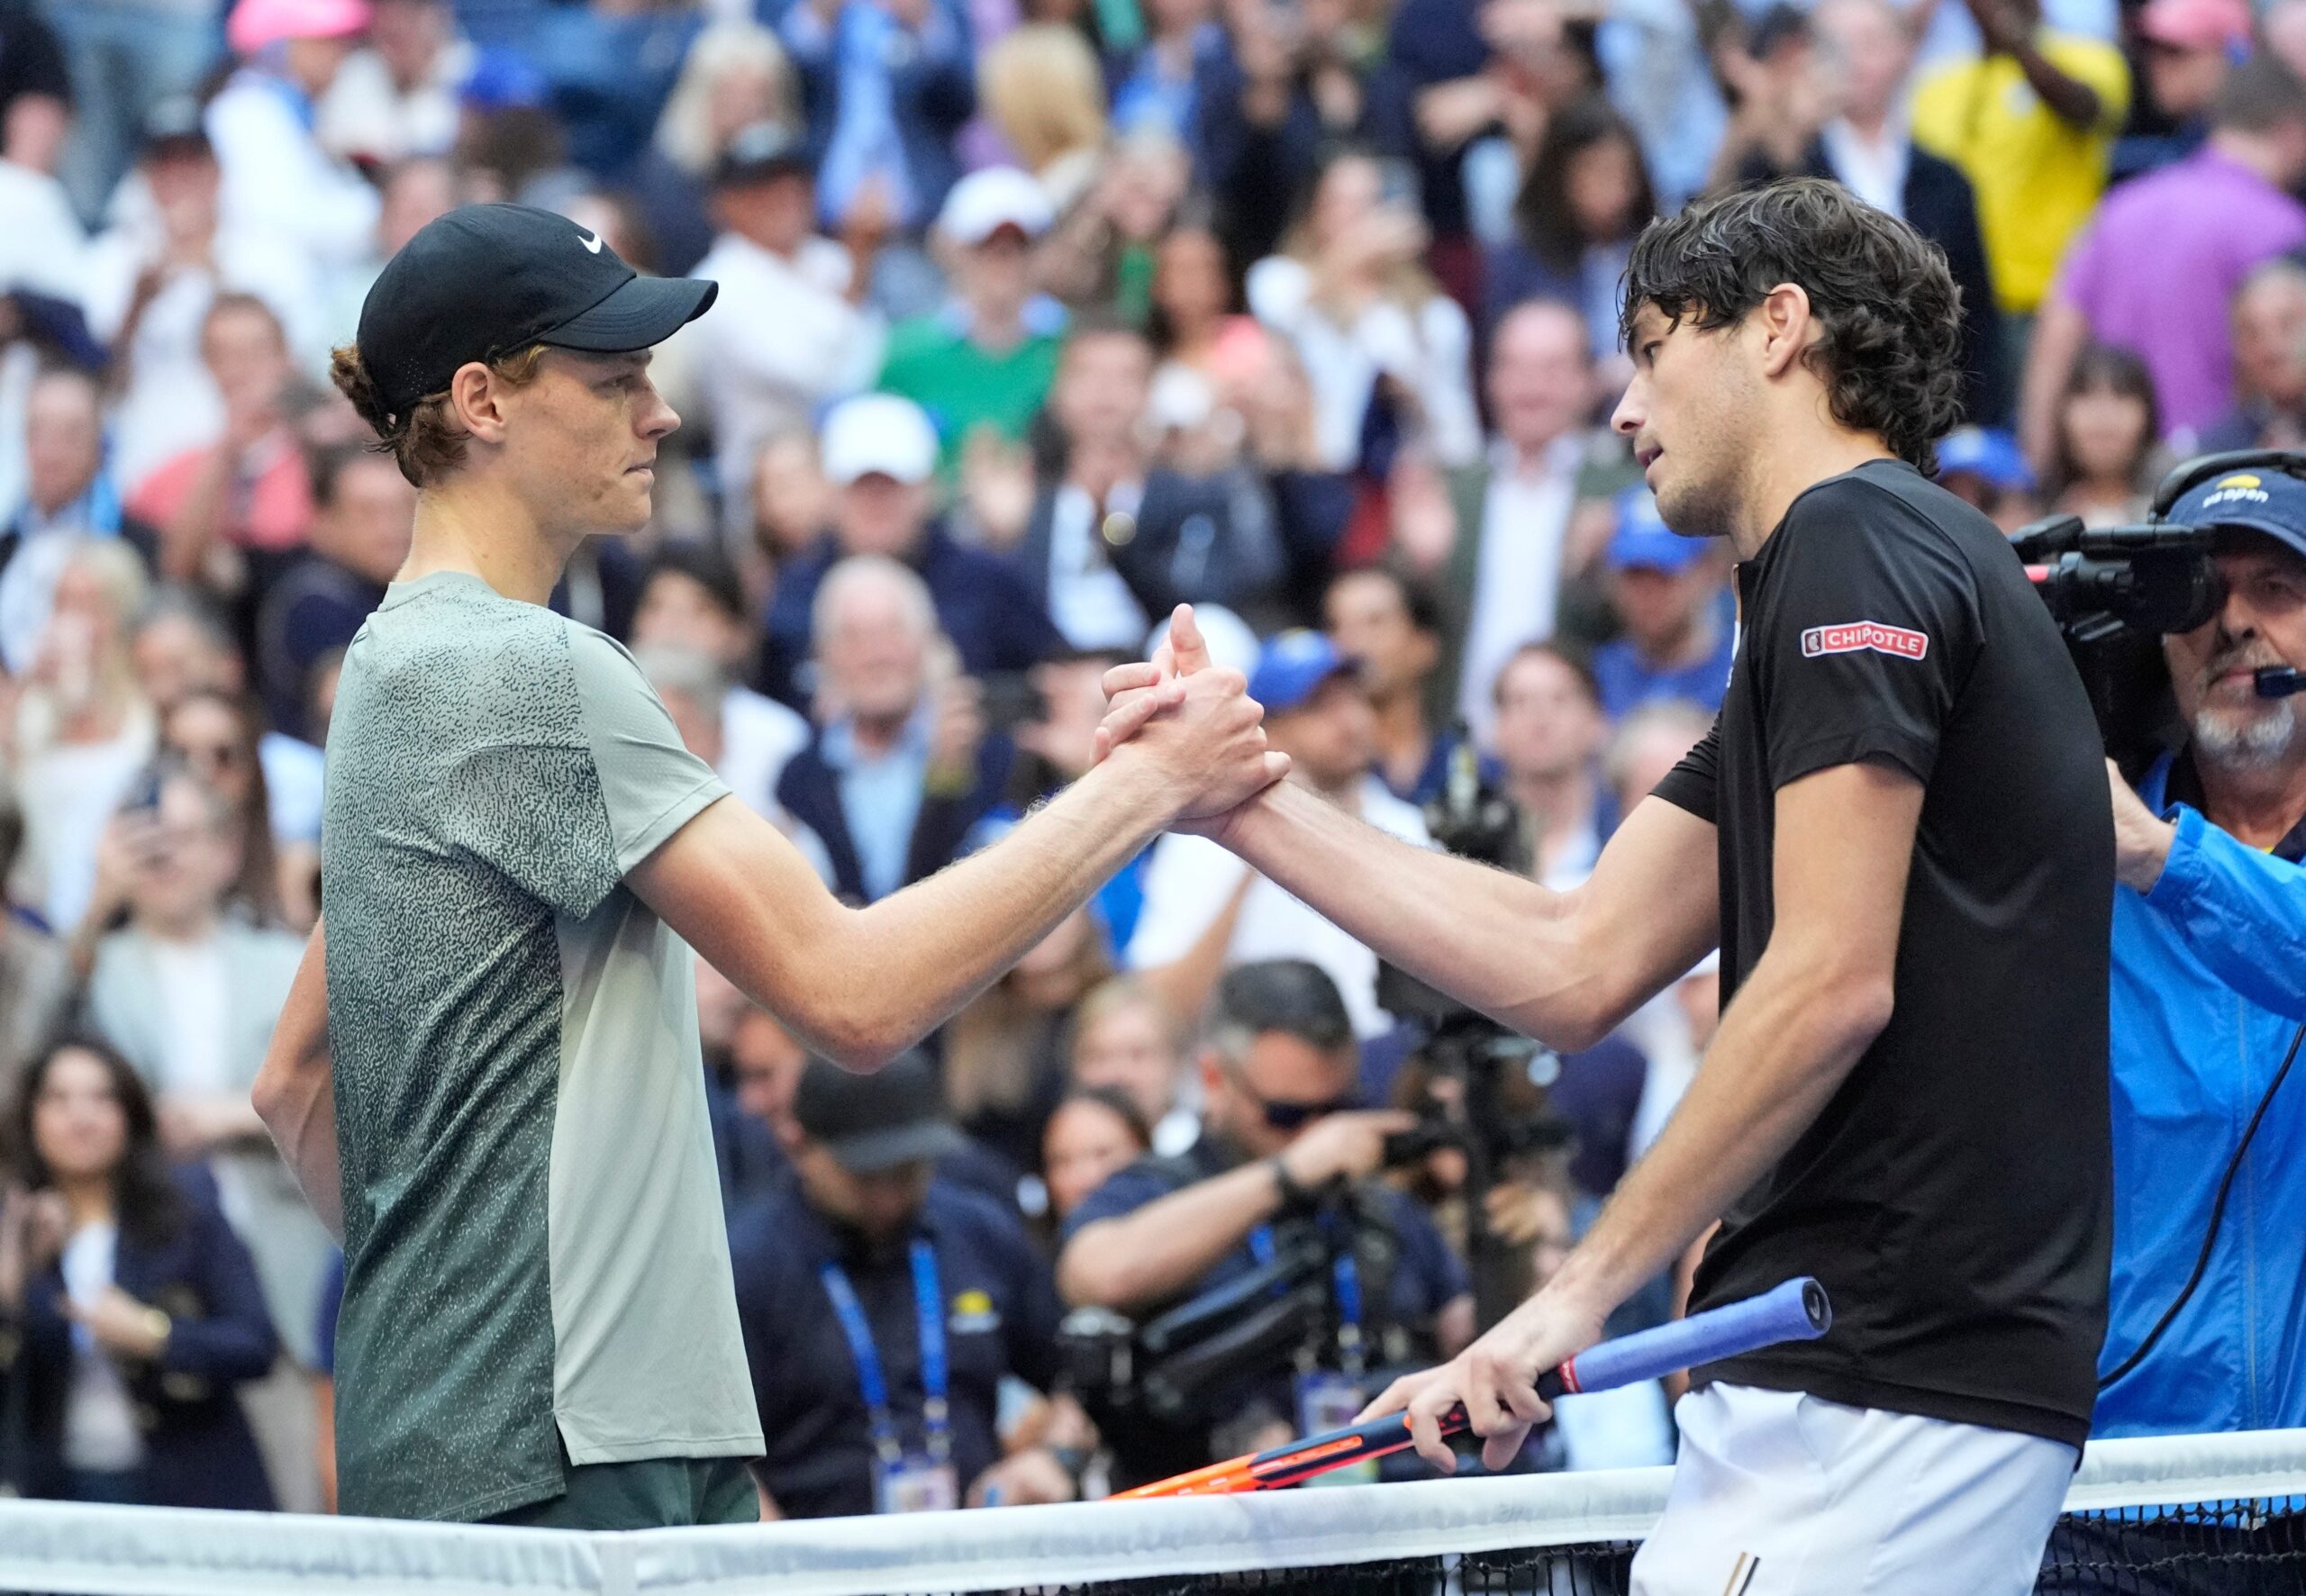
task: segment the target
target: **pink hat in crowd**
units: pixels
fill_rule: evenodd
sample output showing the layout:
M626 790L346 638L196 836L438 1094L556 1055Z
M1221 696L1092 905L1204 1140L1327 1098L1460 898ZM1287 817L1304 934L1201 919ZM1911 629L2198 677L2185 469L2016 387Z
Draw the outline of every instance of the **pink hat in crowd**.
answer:
M2220 49L2246 43L2251 35L2254 18L2247 0L2151 0L2140 15L2138 26L2140 38L2184 51Z
M250 57L277 43L291 40L345 38L366 31L371 19L368 0L239 0L227 23L227 41L237 56Z

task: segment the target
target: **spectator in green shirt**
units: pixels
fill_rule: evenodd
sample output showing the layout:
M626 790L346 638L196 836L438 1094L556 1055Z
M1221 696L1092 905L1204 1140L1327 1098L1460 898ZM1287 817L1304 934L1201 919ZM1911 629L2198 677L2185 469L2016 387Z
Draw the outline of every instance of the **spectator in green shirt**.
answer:
M932 416L943 442L940 469L949 476L971 435L988 426L1005 441L1020 441L1053 382L1061 344L1063 313L1054 302L1033 294L1031 271L1035 247L1054 221L1049 204L1034 180L1015 168L994 168L969 175L953 187L938 218L956 298L943 313L899 324L892 333L877 387L912 399Z

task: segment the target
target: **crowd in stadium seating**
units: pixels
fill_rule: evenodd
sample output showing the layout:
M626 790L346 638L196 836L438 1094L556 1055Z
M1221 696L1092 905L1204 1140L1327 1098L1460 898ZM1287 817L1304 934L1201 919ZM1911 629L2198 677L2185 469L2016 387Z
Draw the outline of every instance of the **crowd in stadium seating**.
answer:
M451 206L508 199L566 213L644 270L718 279L715 307L658 352L650 374L680 413L642 536L582 550L553 603L629 645L689 745L854 901L878 898L958 858L1091 764L1103 667L1143 656L1172 605L1194 602L1219 659L1245 670L1301 783L1413 839L1462 764L1509 799L1517 866L1566 887L1719 707L1736 630L1725 549L1665 530L1607 418L1629 367L1618 348L1618 278L1642 224L1711 188L1802 172L1837 179L1941 244L1965 295L1969 425L1944 442L1941 478L2010 528L2050 509L2122 521L2176 456L2306 440L2306 0L5 0L0 6L0 984L1 1477L32 1494L314 1509L326 1501L331 1251L247 1102L320 893L321 787L337 663L404 557L415 494L325 378L385 258ZM1206 840L1162 840L885 1082L840 1082L708 967L697 990L739 1283L779 1511L869 1511L875 1454L852 1359L807 1241L848 1250L899 1384L921 1380L906 1236L933 1231L953 1311L950 1446L970 1501L1060 1499L1206 1449L1121 1458L1065 1387L1052 1337L1067 1305L1141 1310L1258 1259L1253 1215L1176 1277L1124 1277L1062 1247L1255 1153L1399 1216L1389 1303L1427 1356L1471 1332L1460 1161L1383 1171L1388 1105L1430 1101L1429 1061L1377 996L1375 956ZM1669 1111L1711 1029L1717 984L1702 968L1552 1082L1575 1154L1523 1159L1490 1204L1523 1283L1544 1272ZM1656 1392L1549 1434L1529 1466L1666 1459L1671 1432ZM1280 1395L1243 1437L1339 1411Z

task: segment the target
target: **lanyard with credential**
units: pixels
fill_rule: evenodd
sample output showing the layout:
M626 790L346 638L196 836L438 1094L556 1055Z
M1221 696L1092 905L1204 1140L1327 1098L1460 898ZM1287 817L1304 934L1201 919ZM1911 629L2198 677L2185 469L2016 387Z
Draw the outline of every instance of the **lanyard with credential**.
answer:
M1337 1258L1333 1266L1333 1289L1339 1319L1338 1343L1344 1374L1357 1379L1365 1369L1364 1340L1361 1328L1364 1308L1357 1263L1348 1246ZM1253 1256L1260 1266L1270 1265L1276 1256L1276 1244L1271 1227L1259 1224L1247 1238Z
M927 1449L933 1463L949 1462L952 1449L949 1400L949 1365L940 1278L933 1249L926 1239L917 1239L911 1245L910 1256L917 1316ZM903 1451L884 1369L867 1317L849 1279L837 1263L826 1262L819 1272L853 1356L876 1452L884 1463L894 1465L902 1460Z

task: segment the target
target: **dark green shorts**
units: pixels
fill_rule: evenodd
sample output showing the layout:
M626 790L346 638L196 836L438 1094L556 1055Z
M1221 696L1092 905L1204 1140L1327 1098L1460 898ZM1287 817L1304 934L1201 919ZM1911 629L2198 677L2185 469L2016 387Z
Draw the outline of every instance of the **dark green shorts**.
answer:
M666 1458L566 1467L563 1493L507 1511L486 1520L495 1525L589 1530L622 1530L753 1523L758 1519L758 1500L750 1473L741 1460L726 1457L704 1459Z

